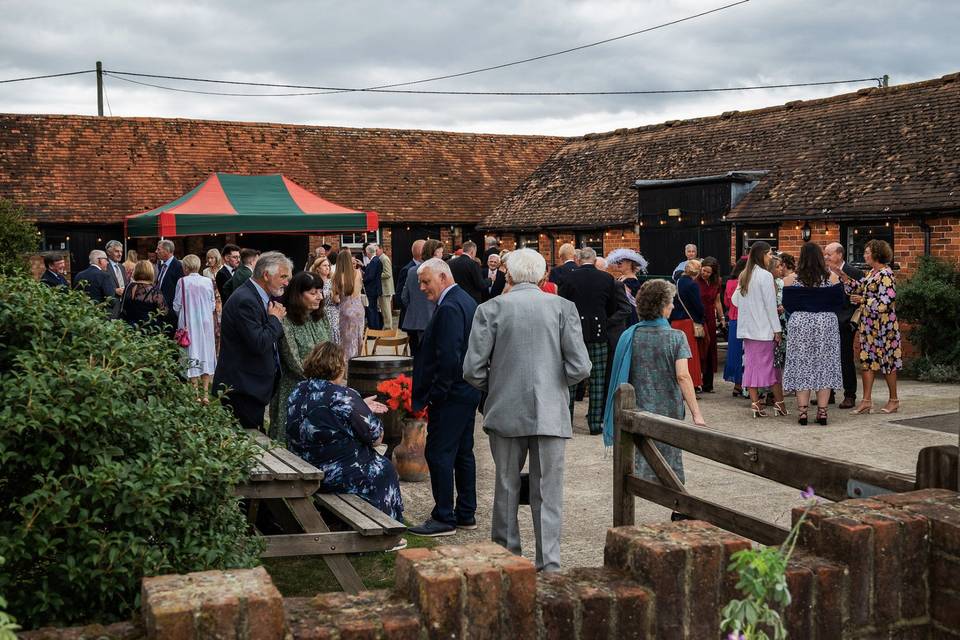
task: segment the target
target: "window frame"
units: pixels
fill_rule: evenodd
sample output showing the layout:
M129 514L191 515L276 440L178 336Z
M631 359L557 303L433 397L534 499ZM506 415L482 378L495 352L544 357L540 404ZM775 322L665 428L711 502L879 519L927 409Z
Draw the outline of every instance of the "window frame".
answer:
M863 268L867 266L863 261L863 250L865 243L872 239L886 240L890 245L895 259L896 256L895 231L894 225L888 221L852 220L841 224L840 235L841 243L844 249L845 261L859 268ZM854 249L859 245L859 250Z

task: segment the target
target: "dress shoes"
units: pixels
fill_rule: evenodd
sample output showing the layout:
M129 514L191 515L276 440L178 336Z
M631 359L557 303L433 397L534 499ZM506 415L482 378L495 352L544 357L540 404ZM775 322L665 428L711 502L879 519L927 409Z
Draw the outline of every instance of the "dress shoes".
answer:
M850 409L856 406L856 400L855 396L845 396L843 400L839 405L839 409Z

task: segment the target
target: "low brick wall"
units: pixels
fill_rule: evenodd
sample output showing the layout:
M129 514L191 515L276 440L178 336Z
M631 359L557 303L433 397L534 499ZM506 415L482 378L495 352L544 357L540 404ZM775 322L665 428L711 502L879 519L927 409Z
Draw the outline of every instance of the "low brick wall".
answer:
M21 636L31 640L75 640L101 638L120 640L182 640L206 638L240 638L248 640L367 639L395 640L528 638L537 640L644 639L661 640L719 638L720 610L736 594L736 578L725 570L733 553L751 546L752 542L703 522L691 521L609 529L605 543L604 566L538 574L530 562L492 544L403 550L398 554L395 590L283 599L263 568L146 578L142 590L142 620L117 625L31 631ZM802 530L801 543L787 570L793 602L782 614L792 637L799 640L872 639L927 640L960 639L960 494L937 489L822 505L813 509Z

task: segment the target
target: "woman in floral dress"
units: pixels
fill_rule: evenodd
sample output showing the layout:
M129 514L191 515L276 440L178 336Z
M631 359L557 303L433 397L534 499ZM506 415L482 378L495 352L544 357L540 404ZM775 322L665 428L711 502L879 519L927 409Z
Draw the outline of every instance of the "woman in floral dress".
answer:
M334 302L333 290L332 269L331 264L325 255L323 258L316 259L310 269L311 273L320 278L323 284L322 292L324 312L330 327L330 340L335 343L340 344L339 316L339 304Z
M361 301L362 281L362 272L356 268L354 259L349 250L345 248L338 253L336 270L333 276L333 285L332 290L334 303L339 305L339 325L341 342L347 361L361 354L365 323L365 310Z
M894 274L889 265L892 260L892 250L889 244L882 240L875 239L868 242L864 251L864 261L872 270L861 281L855 281L838 269L832 269L843 283L845 290L853 303L860 305L861 314L858 325L859 344L860 348L858 356L863 385L863 397L854 414L870 413L872 409L872 388L877 372L884 376L889 392L888 402L880 411L887 414L897 412L900 404L897 391L897 372L902 366L901 338L895 308L896 291Z
M296 385L289 398L286 428L288 450L325 472L320 492L355 494L396 520L402 521L403 505L398 476L391 462L372 448L382 442L383 426L376 413L384 413L389 409L372 398L362 399L357 391L345 386L346 362L342 348L330 342L324 342L315 348L302 364L306 379Z

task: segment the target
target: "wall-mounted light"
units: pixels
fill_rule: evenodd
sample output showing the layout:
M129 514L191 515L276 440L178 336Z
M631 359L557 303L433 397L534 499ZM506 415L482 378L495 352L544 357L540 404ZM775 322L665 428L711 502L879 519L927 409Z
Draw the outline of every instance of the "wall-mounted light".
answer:
M802 228L801 233L801 237L804 242L810 241L812 234L812 230L809 224L809 222L805 222Z

